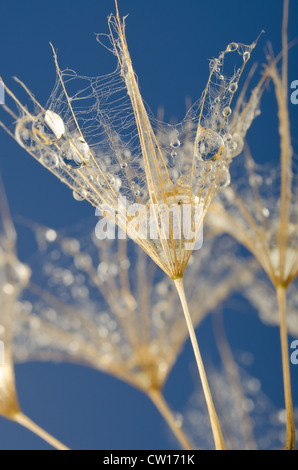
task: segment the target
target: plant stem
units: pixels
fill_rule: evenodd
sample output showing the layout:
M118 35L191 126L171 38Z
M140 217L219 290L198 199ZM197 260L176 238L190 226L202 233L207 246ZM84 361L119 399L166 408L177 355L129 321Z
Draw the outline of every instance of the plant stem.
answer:
M13 420L23 426L29 430L34 433L42 439L58 450L71 450L63 444L35 423L21 411L19 411L13 416Z
M199 372L204 394L209 414L210 421L214 439L215 445L216 450L224 450L226 449L220 425L211 394L204 366L200 352L198 344L193 325L190 314L186 297L182 278L178 278L174 280L181 302L187 325L190 338L195 356Z
M157 389L151 389L148 393L150 398L159 411L182 446L186 450L191 450L192 448L187 438L182 430L165 400L161 392Z
M293 413L293 409L291 389L290 368L288 348L288 340L286 318L286 288L281 285L277 287L277 296L280 314L280 330L281 348L282 360L283 374L284 392L286 412L287 419L286 434L286 439L285 450L296 450L295 437L295 427Z
M246 398L242 388L239 371L226 335L223 318L222 314L217 314L213 316L213 324L216 341L222 364L229 382L236 411L239 417L240 426L246 450L256 450L257 446L254 438L253 427L249 413L246 408L245 405Z

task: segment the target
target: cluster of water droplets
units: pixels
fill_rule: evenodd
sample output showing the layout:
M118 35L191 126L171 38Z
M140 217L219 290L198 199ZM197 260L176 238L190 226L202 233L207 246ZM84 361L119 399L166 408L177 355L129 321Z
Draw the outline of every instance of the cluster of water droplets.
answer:
M43 264L40 263L40 255L36 258L33 282L47 286L46 291L38 290L24 294L18 315L18 326L16 332L16 356L18 361L24 361L37 355L38 359L49 360L71 359L80 362L84 362L100 369L119 367L119 375L121 370L132 375L144 386L150 386L150 372L162 380L168 369L166 345L159 344L158 337L160 332L154 318L150 319L151 312L148 310L150 344L142 343L139 330L140 316L135 317L137 306L136 299L137 289L133 282L131 292L123 290L120 278L130 268L131 260L125 256L118 257L117 242L107 240L102 245L95 235L77 238L64 236L52 229L37 227L36 232L37 241L42 254ZM123 320L127 323L128 330L123 329Z
M129 149L122 145L116 151L109 154L97 145L91 148L78 130L70 130L75 124L66 124L60 115L48 109L35 116L27 115L19 118L15 130L15 137L19 144L35 156L40 162L63 180L73 187L73 196L78 201L88 199L100 206L103 200L110 202L124 195L132 202L148 200L148 191L145 186L145 180L141 157L136 158Z
M231 106L234 95L237 91L240 77L244 66L250 57L250 53L255 45L247 46L235 43L231 43L219 57L210 61L210 78L206 89L201 100L191 108L182 124L174 127L169 126L164 128L159 134L159 142L164 153L168 172L174 185L180 190L192 190L193 194L199 196L204 201L211 197L218 188L226 188L230 182L229 166L233 158L241 153L243 149L243 140L246 132L252 120L250 111L242 122L234 120ZM233 65L230 75L227 70L226 62L230 55L233 59ZM239 63L235 67L236 59ZM257 104L253 103L252 108Z
M37 158L46 167L63 178L69 179L73 186L76 180L78 188L78 194L84 193L84 186L87 187L84 176L74 172L83 169L89 161L92 155L92 151L81 134L77 131L71 131L65 123L60 115L49 109L36 115L23 115L17 122L15 130L15 136L18 143Z
M117 367L138 379L143 386L150 386L150 380L164 380L181 345L187 336L187 329L181 314L176 292L170 279L157 271L154 280L147 276L150 262L133 242L107 240L103 243L90 233L90 227L83 236L81 227L71 231L71 237L45 227L36 227L35 231L39 248L38 256L32 262L34 268L32 281L35 289L24 293L18 314L16 336L16 360L23 361L32 358L47 360L59 360L66 359L86 363L102 370ZM216 286L214 273L220 273L216 282L221 282L223 272L228 276L229 269L233 267L232 257L227 254L226 261L220 264L214 263L210 274L210 256L214 251L214 244L207 242L204 253L190 262L190 270L186 285L190 301L197 302L198 284L203 291L207 288L211 275L214 290ZM206 307L208 312L208 302L201 302L200 309L195 309L194 321L198 322ZM149 302L144 319L144 293L142 289L147 289ZM129 243L123 251L118 243ZM122 284L124 275L131 287ZM144 321L147 326L145 338L143 336ZM128 248L131 256L125 255ZM136 283L136 272L139 279Z
M117 199L124 196L132 203L136 202L147 203L150 198L147 177L148 169L146 165L129 99L118 74L95 78L80 77L71 71L59 71L66 87L74 84L77 79L85 80L86 88L82 91L76 91L73 96L66 97L64 88L58 79L46 109L39 108L36 114L26 114L18 119L15 131L17 141L63 181L72 186L74 198L79 201L87 199L98 207L105 201L114 204ZM157 158L166 192L192 188L194 195L206 201L212 194L214 188L227 186L230 180L228 162L231 157L239 154L243 147L243 128L238 132L229 132L229 125L232 114L231 101L238 88L238 83L243 67L249 58L254 45L248 46L231 43L219 57L210 61L210 75L204 98L195 105L180 126L156 126L156 136L160 149L153 149L154 141L147 147L149 159ZM229 76L224 65L227 56L233 54L242 59L242 66L233 67L233 73ZM115 94L122 90L127 97L113 109ZM125 82L127 89L129 80ZM153 171L153 179L157 178Z
M197 126L197 123L187 121L173 129L165 128L165 131L161 138L161 146L166 158L167 170L173 184L172 191L177 191L178 195L191 194L193 198L198 197L202 203L208 202L208 198L212 198L214 192L218 189L228 186L230 181L230 174L228 169L230 154L230 145L221 134L210 128Z
M115 109L114 94L119 92L119 75L110 75L108 81L75 76L68 71L60 72L65 84L58 80L46 110L41 108L36 115L27 114L18 120L15 131L16 140L73 189L74 200L81 201L87 199L96 207L111 206L114 210L118 224L127 223L121 201L124 195L129 204L140 203L147 207L152 201L152 192L157 203L174 203L194 205L198 202L207 208L218 189L227 187L230 183L229 165L232 158L240 153L243 147L243 135L231 127L232 110L231 105L232 99L237 90L240 75L253 47L232 43L218 57L210 62L210 75L206 89L201 100L193 106L183 122L175 127L157 123L150 117L153 131L151 135L144 130L143 143L136 123L130 101L120 99ZM65 87L79 77L88 82L83 92L76 92L73 96L65 97ZM242 66L234 67L232 75L227 73L224 62L232 53L242 60ZM160 242L150 240L151 248L162 258L164 252ZM175 250L181 247L178 240L170 249L172 258L176 258ZM127 74L124 63L122 72ZM126 77L126 89L130 80ZM199 227L193 227L199 233Z

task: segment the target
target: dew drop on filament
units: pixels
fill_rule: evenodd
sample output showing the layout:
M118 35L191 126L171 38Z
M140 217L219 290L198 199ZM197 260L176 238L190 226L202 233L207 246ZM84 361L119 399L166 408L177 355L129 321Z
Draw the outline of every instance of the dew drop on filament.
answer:
M245 51L243 54L243 61L246 62L248 61L250 57L250 53L249 51Z
M173 148L178 148L181 144L181 142L177 139L176 139L174 140L170 143L170 146Z
M228 106L224 108L222 112L223 116L226 117L230 116L232 112L231 108Z
M201 128L198 134L197 140L197 144L198 154L199 159L205 161L216 160L222 156L224 149L224 142L222 137L216 132L210 129L205 128Z
M237 91L238 87L238 86L237 82L232 82L229 87L229 90L231 93L235 93Z
M238 48L238 44L233 42L234 43L230 43L227 48L227 51L230 52L236 51Z
M223 189L229 186L230 184L231 179L230 174L228 170L229 169L226 169L223 174L220 180L219 185L220 188Z
M79 169L83 167L90 158L90 150L88 145L85 141L78 139L67 141L60 147L60 157L63 163L68 167L74 169Z
M50 110L41 113L34 119L32 127L34 138L40 143L44 145L50 145L56 142L64 135L65 131L65 126L63 121L61 117L57 114Z
M28 150L34 150L34 149L37 145L37 143L33 136L32 125L33 122L31 118L27 116L25 116L20 119L17 122L15 130L15 137L20 146Z
M262 210L262 215L266 218L268 218L270 214L269 209L266 207L265 206Z
M42 155L41 160L42 164L51 169L56 168L59 164L59 159L56 153L52 151L47 151Z
M82 201L86 198L87 194L87 193L83 188L82 191L81 189L79 193L76 189L75 191L74 189L73 194L74 199L78 201Z

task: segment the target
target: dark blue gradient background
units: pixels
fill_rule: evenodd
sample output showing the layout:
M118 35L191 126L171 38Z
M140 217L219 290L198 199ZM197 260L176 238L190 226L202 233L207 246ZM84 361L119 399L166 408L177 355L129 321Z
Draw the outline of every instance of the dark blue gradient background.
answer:
M215 57L232 41L250 43L265 29L251 61L264 62L264 51L267 41L271 42L276 55L281 49L282 0L209 0L153 0L149 1L119 0L121 15L129 14L127 21L127 34L128 44L143 96L154 114L160 105L165 106L166 121L174 117L181 121L185 111L185 99L188 95L193 101L200 97L208 77L208 59ZM20 402L24 412L72 449L175 449L177 444L156 410L146 397L136 390L110 376L78 366L35 363L16 366L16 376ZM49 40L58 51L59 64L63 68L69 67L84 75L101 75L113 71L116 64L114 56L96 42L94 33L107 32L107 15L114 10L113 0L73 0L31 1L2 0L0 4L0 74L10 86L16 89L11 77L16 76L23 80L43 105L47 101L55 80L55 70ZM0 131L0 165L13 216L21 215L56 228L64 227L93 214L93 208L86 203L78 203L73 199L71 191L37 163L7 135ZM231 311L226 314L227 334L234 349L253 351L256 360L249 371L261 380L264 390L278 407L283 407L283 394L278 329L263 326L254 314L244 315ZM272 90L264 96L261 115L249 131L248 138L253 155L259 162L266 161L279 162L279 142L274 96ZM169 379L164 392L173 409L181 410L192 388L193 362L192 350L188 341ZM48 449L48 445L29 432L0 417L0 449ZM198 330L198 337L205 362L217 359L212 338L211 321L207 318ZM33 249L32 242L20 226L18 245L21 259L26 261ZM292 0L290 4L289 39L293 39L297 32L298 2ZM297 45L291 49L289 59L289 83L298 77ZM297 141L298 107L290 104L294 147ZM298 366L291 366L294 401L298 406Z

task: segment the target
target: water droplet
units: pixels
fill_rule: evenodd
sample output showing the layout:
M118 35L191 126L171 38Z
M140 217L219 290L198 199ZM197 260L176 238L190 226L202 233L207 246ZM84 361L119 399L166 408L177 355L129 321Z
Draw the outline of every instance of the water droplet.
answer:
M136 176L134 179L133 177L132 184L133 186L134 184L134 186L138 184L139 184L139 180Z
M243 60L244 62L248 61L250 57L250 53L249 51L245 51L243 54Z
M4 294L8 295L12 295L13 294L15 290L15 286L14 285L9 283L5 283L2 288Z
M42 154L41 160L42 164L51 169L55 168L59 166L59 159L56 153L51 151L46 151L46 152Z
M254 408L254 402L250 399L246 399L244 403L245 408L247 412L251 412Z
M270 214L270 212L268 208L266 207L265 206L262 210L262 215L266 218L268 218Z
M231 93L235 93L237 91L238 87L238 86L237 82L232 82L229 87L229 90Z
M230 174L228 170L225 170L225 171L221 178L219 185L220 188L223 189L229 186L230 184L231 179Z
M118 177L115 178L114 186L113 186L115 191L118 192L119 192L122 185L122 182L120 178Z
M92 265L92 261L91 257L87 254L79 253L74 259L74 263L77 268L80 269L86 270L90 269Z
M222 112L223 116L226 117L230 116L232 112L231 108L228 106L224 108Z
M242 137L238 134L234 134L231 142L232 148L233 157L237 156L238 155L242 152L244 145L244 143Z
M87 175L84 171L85 178L91 183L93 183L94 179L94 176L93 175L88 173ZM89 165L88 167L84 167L87 169L87 168L90 169Z
M78 351L79 347L79 345L77 341L71 341L68 346L68 351L71 353L76 353Z
M161 374L165 374L168 370L168 363L164 360L163 360L159 362L158 367L159 371Z
M122 259L120 262L120 268L126 270L130 267L130 261L127 259Z
M219 134L212 130L207 128L201 128L200 132L198 133L197 142L198 153L199 159L204 160L202 161L216 160L222 156L224 149L224 142L222 138Z
M123 155L125 159L130 159L131 157L131 153L130 151L126 149L126 150L123 151Z
M121 169L123 169L123 170L127 168L128 164L126 162L122 162L120 165Z
M232 203L235 199L235 195L233 189L231 187L227 187L223 193L223 195L226 201L230 203Z
M87 194L87 192L83 189L81 190L79 191L81 192L79 192L75 190L73 190L73 195L74 199L78 201L82 201L86 198Z
M54 242L56 240L57 236L57 232L55 230L51 229L48 229L46 230L44 236L45 234L46 241L50 242Z
M101 175L100 175L96 178L97 180L97 182L101 188L106 189L108 186L108 181Z
M182 427L183 423L183 418L182 414L178 413L175 413L175 419L176 425L180 428Z
M288 421L287 420L286 410L282 409L278 412L278 419L280 423L284 424Z
M41 320L38 317L34 316L29 319L30 327L31 328L34 330L38 330L41 324Z
M255 378L250 378L252 379L247 380L246 384L245 384L248 391L254 395L258 393L259 392L261 388L261 384L259 380Z
M182 143L178 140L180 139L176 139L170 143L170 146L174 148L178 148L181 144Z
M37 143L33 136L32 128L32 124L33 122L31 118L27 116L25 116L20 119L17 122L15 130L15 136L16 140L19 144L21 146L26 149L32 150L32 149L36 148L37 144Z
M263 183L263 179L261 175L255 174L254 174L249 177L249 184L252 186L256 185L259 186Z
M70 270L65 270L62 275L62 281L65 286L67 286L67 287L72 285L74 281L74 277Z
M56 322L55 321L57 318L57 313L54 309L50 308L46 310L45 310L44 314L45 318L52 322Z
M107 280L108 276L108 264L106 262L102 262L98 265L97 272L99 277L101 281L105 282Z
M107 177L108 181L111 186L115 185L115 178L112 174L108 174Z
M5 292L7 294L11 294L15 289L17 287L25 286L28 282L30 278L31 272L30 268L26 265L20 262L15 262L12 264L7 262L4 266L5 270L5 278L7 282Z
M75 139L67 141L61 146L60 151L60 157L63 163L68 167L74 169L79 169L83 167L88 161L90 157L90 150L88 144L84 140L79 138L80 139Z
M19 262L14 266L15 276L16 276L15 279L17 283L22 285L26 285L29 280L31 273L31 272L30 268L26 265L24 264Z
M224 140L227 142L231 142L232 138L231 134L227 133L226 135L225 133Z
M229 44L227 48L227 51L230 52L236 51L238 48L238 44L233 42Z
M61 117L57 114L50 110L41 113L37 116L33 122L32 127L33 134L35 139L39 142L44 145L50 145L59 140L65 132L65 126L63 121Z
M73 255L77 253L80 249L80 244L78 240L70 238L65 238L67 239L62 240L61 244L63 252L68 255Z

